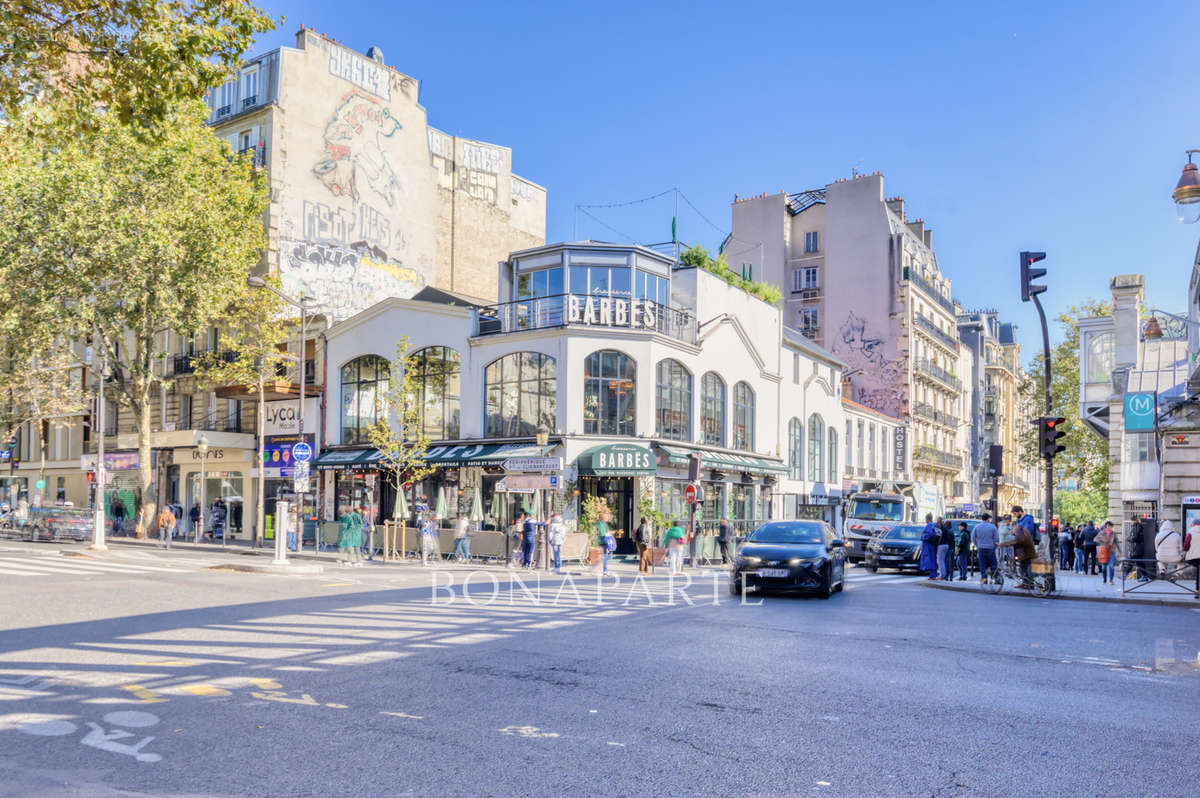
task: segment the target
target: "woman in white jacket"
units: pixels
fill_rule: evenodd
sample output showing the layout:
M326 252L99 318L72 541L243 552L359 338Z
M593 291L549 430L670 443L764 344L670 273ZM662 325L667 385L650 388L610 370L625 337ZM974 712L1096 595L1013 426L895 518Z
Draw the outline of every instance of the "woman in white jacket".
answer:
M553 555L553 563L555 572L561 572L561 557L562 547L565 542L566 528L561 514L555 512L550 521L548 527L548 539Z
M1156 558L1158 563L1160 573L1166 573L1172 570L1170 566L1177 566L1182 560L1182 537L1176 530L1172 522L1166 519L1161 525L1155 539Z

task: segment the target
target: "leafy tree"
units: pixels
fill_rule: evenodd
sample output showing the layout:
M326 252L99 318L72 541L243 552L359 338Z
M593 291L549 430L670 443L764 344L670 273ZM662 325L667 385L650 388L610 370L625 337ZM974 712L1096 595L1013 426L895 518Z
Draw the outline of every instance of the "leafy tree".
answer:
M91 128L106 114L139 131L159 133L162 125L173 123L174 108L184 101L201 99L205 91L222 83L258 34L272 29L275 21L245 0L0 0L0 115L14 116L18 108L35 99L39 104L53 103L66 114L53 117L61 132L74 132L80 127Z
M280 370L289 360L286 349L292 325L286 319L286 308L279 296L269 290L243 285L241 292L224 314L221 352L204 352L193 360L197 383L210 387L237 385L257 394L256 423L259 474L256 487L257 501L256 521L252 537L253 545L258 546L264 529L265 401L266 385L276 380ZM271 288L278 288L278 280L264 277Z
M422 385L417 380L416 358L409 353L408 338L403 338L397 345L397 356L390 369L388 386L383 396L377 397L377 419L367 430L368 443L379 451L381 463L388 472L397 493L401 492L405 483L422 480L436 469L424 459L430 441L424 431L419 400Z
M53 147L42 146L28 114L20 114L0 132L0 283L39 319L51 308L60 311L52 338L77 340L95 331L109 358L112 390L135 417L139 452L141 510L136 531L142 537L155 515L150 466L153 393L169 381L154 366L168 351L167 333L189 334L207 327L223 314L231 296L238 296L266 246L262 218L268 199L265 177L246 160L231 157L228 146L212 134L194 104L176 111L162 139L151 143L112 117L100 117L96 129L65 139Z
M1107 492L1102 493L1093 491L1056 490L1054 498L1054 512L1063 523L1068 523L1076 526L1091 521L1100 524L1108 517Z
M1067 448L1054 459L1054 480L1056 485L1068 479L1077 480L1083 492L1099 496L1106 507L1108 476L1108 442L1083 425L1079 411L1080 383L1080 338L1078 325L1080 318L1111 315L1111 304L1089 299L1056 317L1064 337L1051 348L1051 399L1052 415L1067 419L1066 434L1060 441ZM1023 402L1032 419L1045 415L1043 354L1039 352L1028 365L1026 378L1019 388L1018 401ZM1025 463L1042 465L1038 455L1037 426L1031 424L1017 431L1021 457Z

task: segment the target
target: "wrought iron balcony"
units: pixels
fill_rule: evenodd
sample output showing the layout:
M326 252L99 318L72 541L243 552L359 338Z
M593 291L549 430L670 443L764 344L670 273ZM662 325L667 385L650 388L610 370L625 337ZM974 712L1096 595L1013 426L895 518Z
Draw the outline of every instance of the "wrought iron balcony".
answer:
M179 375L194 374L197 363L212 350L208 350L176 355L172 358L172 375ZM239 357L238 353L230 350L223 350L218 353L217 358L224 363L231 363Z
M689 311L633 297L559 294L545 297L532 297L481 308L478 313L476 335L483 336L514 333L530 330L579 326L594 329L625 329L659 333L693 345L696 341L697 329L696 320ZM585 306L591 302L591 311Z
M961 469L962 464L962 456L941 451L933 446L924 445L917 448L914 454L914 460L934 467L955 470Z
M959 344L958 340L954 337L944 332L923 316L914 313L913 319L914 325L933 338L944 345L952 351L957 353Z
M955 313L953 302L940 294L934 286L909 267L903 268L903 279L907 280L914 285L921 289L922 293L945 309L951 314Z
M955 392L961 392L962 388L961 381L954 375L930 361L922 359L915 362L914 366L917 371L941 382L945 385L952 388Z

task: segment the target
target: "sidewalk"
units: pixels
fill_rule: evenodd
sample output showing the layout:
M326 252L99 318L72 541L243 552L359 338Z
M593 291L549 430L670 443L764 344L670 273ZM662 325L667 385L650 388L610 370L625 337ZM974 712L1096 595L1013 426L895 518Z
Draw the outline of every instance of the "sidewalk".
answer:
M1084 575L1066 571L1059 571L1055 574L1057 590L1047 599L1059 599L1147 605L1173 606L1200 609L1200 600L1193 597L1194 580L1181 581L1178 586L1164 581L1139 583L1134 579L1128 579L1125 584L1126 594L1122 595L1119 574L1115 583L1103 584L1100 576ZM966 582L926 581L922 583L925 587L943 590L983 593L977 572ZM1027 590L1015 589L1007 583L1001 595L1038 598Z

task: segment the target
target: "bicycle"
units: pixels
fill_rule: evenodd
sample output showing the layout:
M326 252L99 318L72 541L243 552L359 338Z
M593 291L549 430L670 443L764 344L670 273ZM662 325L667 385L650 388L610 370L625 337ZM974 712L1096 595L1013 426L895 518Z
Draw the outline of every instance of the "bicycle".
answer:
M1052 567L1043 562L1035 561L1031 563L1031 575L1027 577L1019 569L1015 560L1011 558L1005 558L997 569L983 579L983 591L995 595L1002 591L1006 582L1012 584L1015 589L1029 590L1035 595L1044 598L1052 594L1054 590L1054 579ZM1037 566L1041 567L1034 571Z

